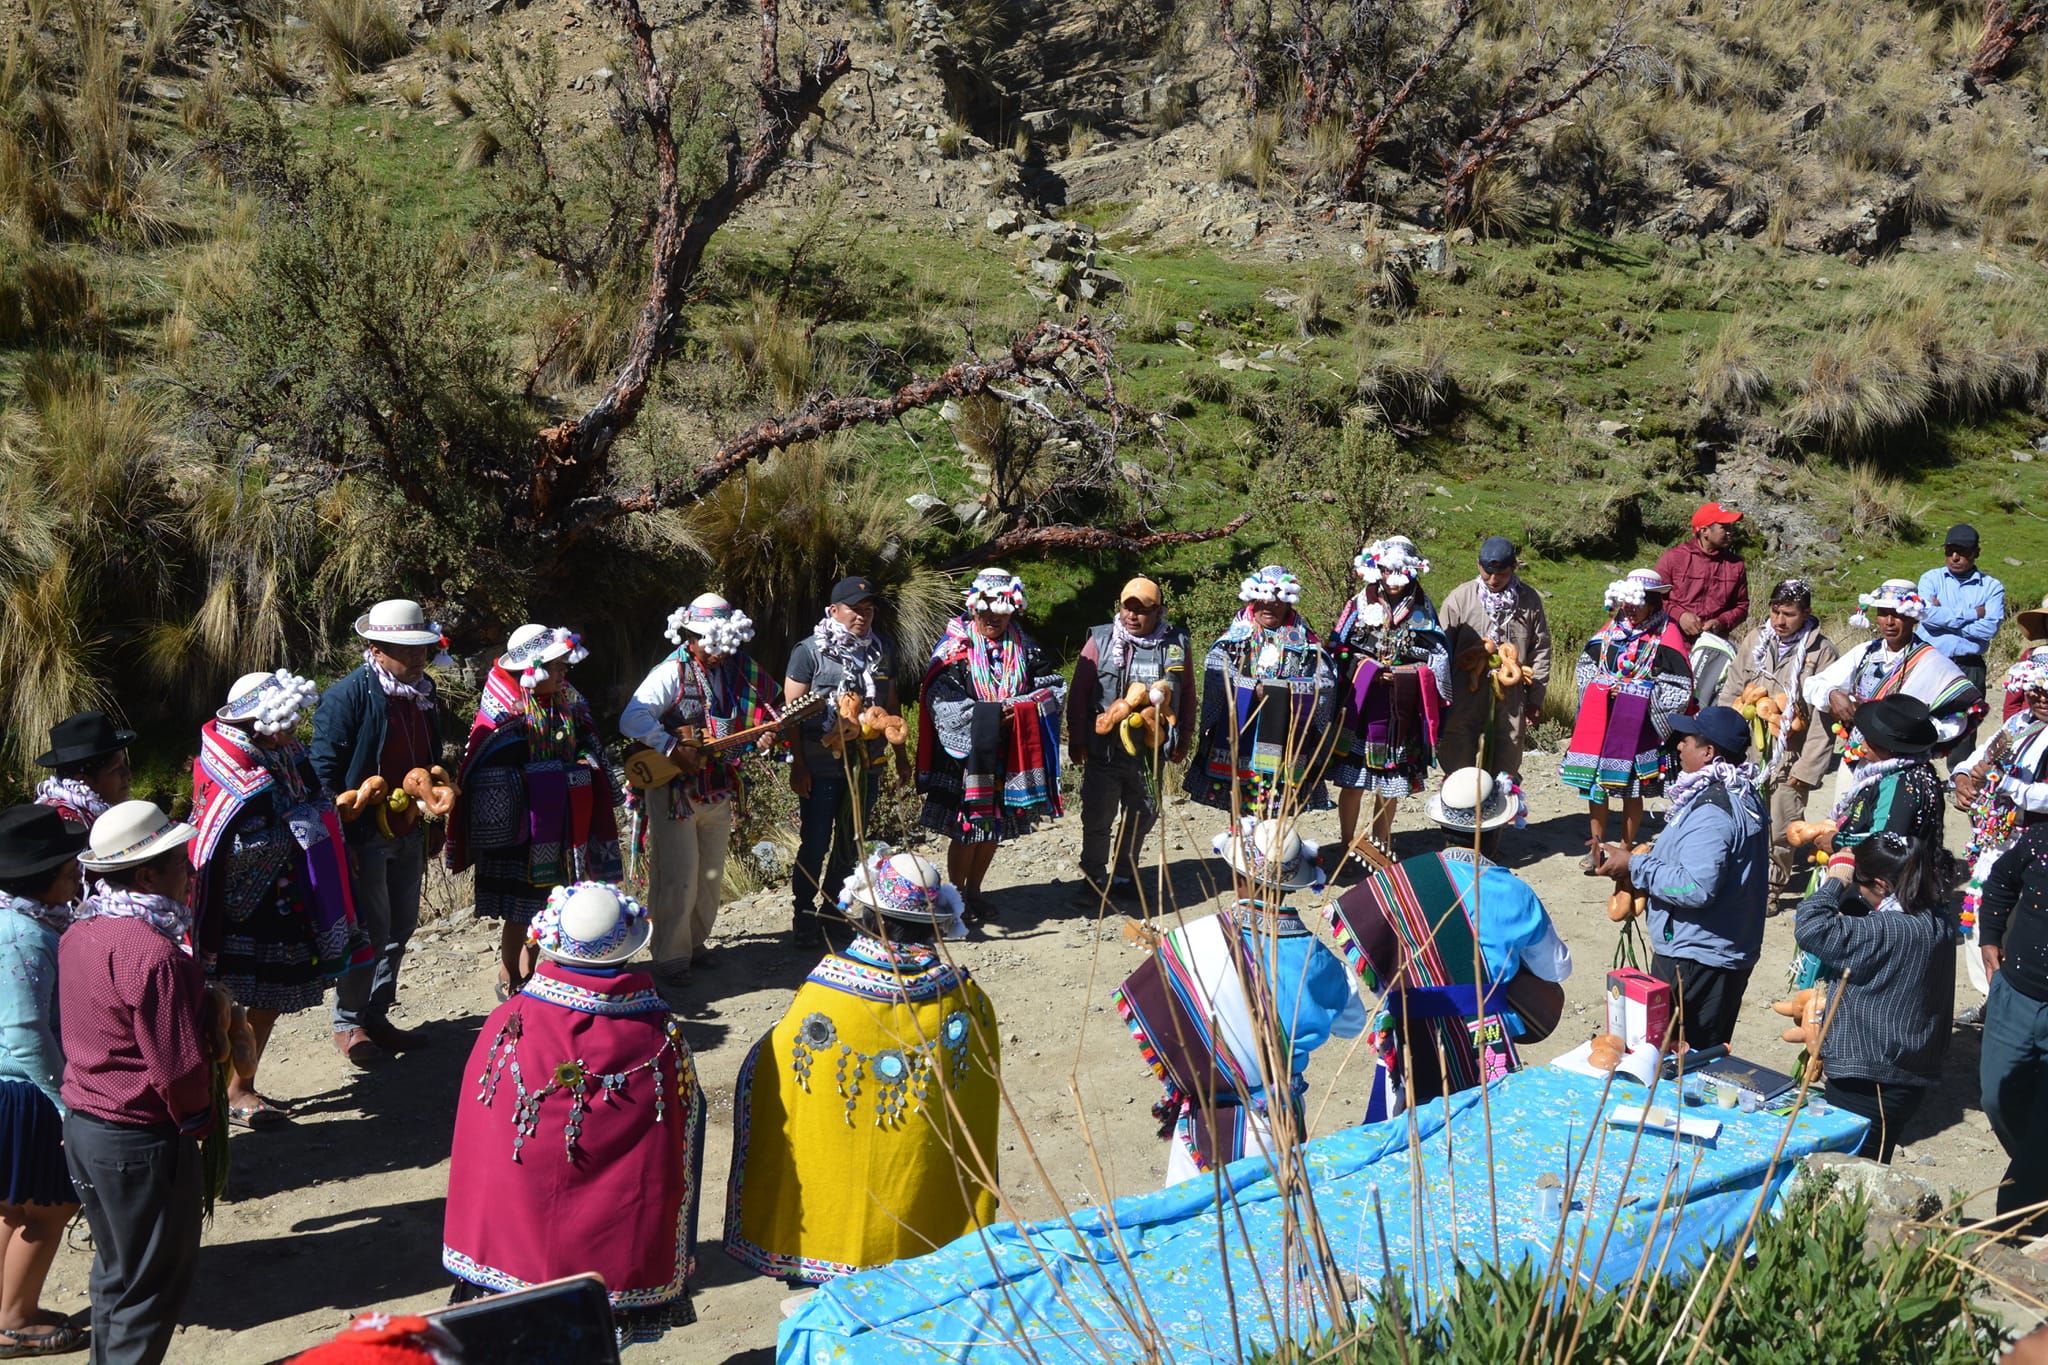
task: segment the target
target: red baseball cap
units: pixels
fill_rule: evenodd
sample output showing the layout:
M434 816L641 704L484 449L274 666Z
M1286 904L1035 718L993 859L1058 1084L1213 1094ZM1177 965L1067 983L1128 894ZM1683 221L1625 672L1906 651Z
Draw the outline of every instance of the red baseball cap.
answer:
M1696 530L1719 524L1734 524L1742 519L1742 513L1724 507L1718 503L1711 502L1702 505L1693 515L1691 525Z

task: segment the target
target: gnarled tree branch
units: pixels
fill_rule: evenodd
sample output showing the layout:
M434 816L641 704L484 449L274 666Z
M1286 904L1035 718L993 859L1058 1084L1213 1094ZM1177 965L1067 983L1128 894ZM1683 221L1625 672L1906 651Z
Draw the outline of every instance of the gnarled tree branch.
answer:
M1632 0L1625 0L1608 29L1601 49L1573 79L1552 91L1541 88L1556 76L1572 48L1542 28L1513 74L1509 76L1485 122L1447 160L1441 215L1446 226L1462 222L1470 212L1472 184L1480 171L1510 150L1521 129L1574 103L1596 80L1620 73L1644 60L1650 49L1633 40L1634 18ZM1533 87L1536 91L1523 103L1523 92Z
M1247 510L1226 524L1200 531L1171 531L1136 534L1134 528L1107 529L1063 524L1017 527L947 561L944 568L955 570L981 565L1022 552L1036 552L1042 555L1056 551L1105 552L1136 554L1171 545L1200 543L1227 537L1251 521L1255 511Z
M648 291L622 367L604 392L581 417L543 429L536 437L528 512L538 527L558 525L608 471L610 448L641 412L654 374L674 349L678 324L710 240L743 204L759 193L786 159L791 139L836 83L853 69L846 40L833 40L811 54L794 85L784 85L778 61L779 0L761 0L761 57L754 97L754 119L743 143L737 134L727 142L725 180L692 208L686 205L668 84L654 47L653 32L637 0L606 0L618 15L635 62L643 104L639 111L654 144L657 168L656 223L652 237L652 268Z
M1983 31L1969 67L1970 75L1981 82L2001 79L2013 67L2016 50L2024 39L2048 27L2048 0L1987 0Z

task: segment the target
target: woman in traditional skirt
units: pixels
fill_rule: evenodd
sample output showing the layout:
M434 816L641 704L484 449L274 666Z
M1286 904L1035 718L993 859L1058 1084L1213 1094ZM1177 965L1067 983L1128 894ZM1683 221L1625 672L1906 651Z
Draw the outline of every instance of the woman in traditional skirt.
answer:
M1589 804L1589 851L1606 839L1611 798L1622 798L1624 842L1633 847L1640 827L1645 797L1661 795L1669 721L1690 705L1692 679L1684 635L1663 609L1671 588L1654 569L1638 569L1607 586L1605 606L1614 616L1585 646L1575 672L1580 701L1576 724L1560 773L1564 785L1585 797ZM1592 852L1581 866L1590 873Z
M47 805L26 805L0 812L0 1267L0 1355L38 1355L76 1351L85 1344L84 1334L61 1314L39 1308L39 1296L67 1226L79 1207L63 1152L61 1082L65 1063L57 1033L58 942L82 885L78 856L87 846L87 833Z
M728 1254L763 1275L817 1282L929 1252L995 1221L998 1162L1000 1032L991 1002L966 971L942 960L935 940L963 936L961 897L929 861L899 853L858 864L840 891L839 906L858 928L849 948L826 955L798 991L779 1023L748 1053L737 1082L724 1244Z
M1320 776L1325 731L1331 719L1335 688L1330 657L1296 610L1302 586L1297 576L1279 565L1268 565L1240 582L1240 599L1245 605L1222 636L1210 647L1205 662L1199 746L1186 774L1186 791L1197 802L1238 814L1277 817L1284 809L1318 809L1328 806Z
M571 1275L596 1272L609 1293L619 1344L649 1340L694 1320L689 1284L694 1268L705 1110L691 1050L648 974L624 969L648 944L652 929L646 911L614 886L587 882L553 889L530 926L541 961L518 993L487 1016L462 1077L449 1164L442 1261L459 1283L452 1297L458 1303Z
M926 797L920 824L951 839L947 854L948 879L961 890L970 921L994 918L995 909L981 891L999 843L1029 832L1040 816L1062 814L1058 767L1060 714L1066 688L1064 677L1016 622L1027 603L1023 583L1003 569L981 570L965 595L966 612L954 619L933 651L922 686L917 755L917 790Z
M1450 697L1450 653L1433 604L1417 580L1430 566L1407 537L1395 536L1365 546L1354 560L1353 568L1363 581L1363 589L1343 605L1328 640L1335 666L1341 707L1329 779L1337 786L1341 846L1351 848L1364 793L1373 793L1370 838L1381 851L1388 852L1399 799L1425 787L1442 712Z
M554 888L581 880L616 881L622 873L615 797L597 727L587 702L567 681L569 667L589 656L578 635L565 628L526 624L516 630L488 676L467 743L456 806L450 817L446 865L455 873L474 865L476 915L502 920L497 996L507 1000L532 973L534 958L526 930Z
M1981 956L1977 920L1984 882L1996 860L2014 843L2023 822L2048 814L2048 647L2029 650L2010 670L2004 683L2008 702L2017 696L2021 704L1977 751L1956 765L1952 780L1957 806L1971 817L1972 834L1963 857L1971 875L1962 901L1963 956L1970 979L1980 994L1989 992Z
M258 1062L279 1016L318 1006L328 985L348 969L353 955L368 961L368 941L352 944L354 917L345 845L333 799L325 793L295 730L319 699L313 683L282 670L243 676L231 687L228 701L201 730L201 747L193 766L195 839L189 845L194 938L208 973L246 1009ZM290 1109L257 1093L253 1067L246 1077L236 1070L229 1081L229 1118L236 1126L260 1130L284 1121Z

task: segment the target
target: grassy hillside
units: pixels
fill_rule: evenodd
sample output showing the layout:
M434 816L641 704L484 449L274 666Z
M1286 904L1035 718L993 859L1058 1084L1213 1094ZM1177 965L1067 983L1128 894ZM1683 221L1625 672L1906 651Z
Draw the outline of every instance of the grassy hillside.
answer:
M1183 10L1151 60L1188 71L1198 101L1180 117L980 151L884 18L837 14L891 80L836 99L803 141L808 163L715 240L681 348L625 446L624 480L687 468L725 434L816 392L878 392L1005 339L1049 310L1028 237L983 225L1017 170L1110 145L1154 146L1161 173L1260 198L1271 226L1241 248L1159 228L1158 202L1096 201L1065 215L1100 236L1078 248L1125 286L1084 307L1113 332L1119 396L1160 416L1162 439L1123 450L1133 502L1158 528L1199 529L1259 509L1239 535L1130 563L1090 556L1021 563L1041 635L1068 649L1134 568L1158 573L1198 632L1222 622L1244 569L1278 558L1309 578L1312 616L1332 615L1360 535L1404 531L1423 545L1438 596L1466 575L1478 540L1502 532L1521 542L1561 637L1591 629L1604 583L1678 539L1699 499L1721 496L1753 512L1753 590L1782 572L1808 575L1831 622L1881 577L1928 568L1949 521L1972 520L2017 603L2048 590L2042 459L2032 461L2048 342L2031 142L2039 57L1980 103L1914 112L1963 49L1966 13L1881 9L1863 26L1828 5L1775 2L1650 15L1658 63L1546 125L1512 175L1541 213L1497 213L1445 241L1405 221L1434 195L1416 171L1386 166L1383 202L1363 215L1317 207L1317 142L1246 114L1228 71L1189 53L1207 12ZM533 31L559 35L565 87L556 145L565 159L604 148L600 71L626 66L599 10L549 4L373 43L339 20L378 13L375 0L311 0L272 23L215 31L150 5L136 25L77 0L31 6L9 36L0 98L0 573L14 773L51 718L89 700L112 700L148 730L165 781L207 701L243 666L346 667L346 623L361 603L418 580L418 558L477 564L459 527L416 527L372 468L308 483L282 452L207 426L192 403L220 311L247 304L279 210L215 175L217 142L254 105L268 105L310 159L334 158L360 180L368 234L432 257L451 311L493 344L507 400L531 426L575 412L618 363L640 291L632 271L579 285L517 245L504 226L513 178L484 94L494 42L531 53ZM602 642L583 674L600 700L652 659L667 609L705 586L774 579L777 556L864 554L890 559L920 602L944 590L934 565L986 533L905 507L916 493L958 504L978 492L957 425L935 408L850 434L791 478L734 485L722 510L647 519L595 549L584 597L544 604ZM1915 232L1866 260L1798 248L1800 228L1905 167L1916 165ZM1692 181L1746 160L1776 225L1749 235L1641 230ZM1559 156L1578 137L1639 178L1642 212L1593 211ZM737 537L749 486L817 499L801 534ZM437 611L524 613L518 592L482 572L446 575ZM744 57L746 34L701 18L673 31L717 59ZM1513 45L1508 27L1483 27L1458 80L1482 83ZM1833 90L1825 137L1759 119ZM802 629L812 605L770 601L780 634ZM567 221L588 227L595 201L571 204ZM908 118L872 131L889 102Z

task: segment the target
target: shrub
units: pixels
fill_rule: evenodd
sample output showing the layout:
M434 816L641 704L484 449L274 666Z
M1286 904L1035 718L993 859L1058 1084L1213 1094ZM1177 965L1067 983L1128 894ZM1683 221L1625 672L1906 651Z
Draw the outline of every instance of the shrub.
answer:
M1426 430L1446 419L1457 407L1461 394L1460 379L1454 367L1449 339L1440 332L1428 331L1411 344L1378 352L1364 361L1357 384L1357 397L1395 425Z
M1996 1316L1974 1300L1985 1280L1968 1258L1971 1239L1951 1223L1871 1245L1864 1203L1834 1194L1815 1180L1793 1190L1781 1215L1761 1222L1745 1259L1710 1254L1692 1277L1650 1275L1643 1283L1582 1294L1562 1291L1532 1258L1510 1269L1459 1263L1452 1290L1418 1316L1414 1288L1395 1275L1372 1287L1357 1310L1361 1324L1348 1339L1323 1339L1256 1358L1277 1365L1483 1365L1523 1359L1534 1365L1605 1365L1609 1362L1704 1359L1739 1365L1853 1360L1871 1365L1960 1365L1996 1357L2006 1336Z
M0 704L8 766L25 773L49 726L76 709L109 702L108 637L113 626L160 609L171 574L171 552L181 538L165 456L168 444L164 412L132 388L116 393L97 371L49 354L32 361L22 378L20 402L0 411L0 607L8 626L0 635L0 673L13 680Z
M1771 394L1771 384L1760 359L1756 325L1746 316L1731 317L1700 359L1693 392L1708 412L1730 415L1755 414Z
M314 45L331 73L353 73L371 70L406 52L412 44L406 28L387 0L306 0L305 15Z

